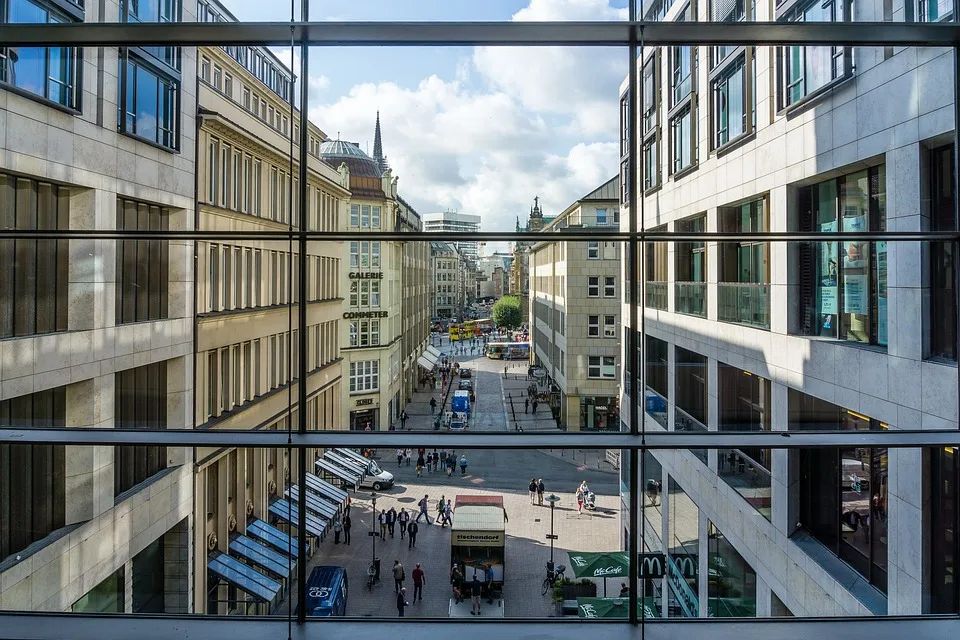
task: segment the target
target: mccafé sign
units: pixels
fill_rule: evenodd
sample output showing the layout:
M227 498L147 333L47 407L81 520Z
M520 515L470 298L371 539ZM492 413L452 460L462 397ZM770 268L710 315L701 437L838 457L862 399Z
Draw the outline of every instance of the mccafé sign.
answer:
M349 272L347 276L351 279L382 279L383 277L382 272Z
M361 312L347 312L343 313L343 319L369 318L384 318L388 317L388 311L365 311Z

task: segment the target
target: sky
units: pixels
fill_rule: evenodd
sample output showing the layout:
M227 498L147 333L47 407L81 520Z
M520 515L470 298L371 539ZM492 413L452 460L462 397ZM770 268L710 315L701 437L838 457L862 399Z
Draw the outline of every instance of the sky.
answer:
M309 69L309 118L329 136L355 142L372 154L375 117L380 112L384 152L399 181L399 193L421 214L446 210L481 215L483 231L513 231L518 216L524 225L536 195L546 216L555 215L618 173L618 89L627 72L627 50L612 48L563 48L453 47L437 48L319 47L311 50ZM310 5L310 20L361 20L444 21L473 20L516 21L627 20L627 0L356 0L352 2L315 0ZM267 3L262 0L221 0L242 21L289 20L289 3ZM274 48L279 58L299 66L299 52Z

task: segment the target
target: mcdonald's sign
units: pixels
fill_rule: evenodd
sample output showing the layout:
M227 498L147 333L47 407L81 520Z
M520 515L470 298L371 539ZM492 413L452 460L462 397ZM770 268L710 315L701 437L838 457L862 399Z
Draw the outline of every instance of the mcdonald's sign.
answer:
M638 574L640 579L659 579L664 577L666 573L666 559L663 553L652 553L646 552L638 554Z

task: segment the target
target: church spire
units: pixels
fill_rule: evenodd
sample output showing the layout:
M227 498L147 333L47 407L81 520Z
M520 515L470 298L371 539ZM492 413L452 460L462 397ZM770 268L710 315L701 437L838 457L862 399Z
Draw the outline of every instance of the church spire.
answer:
M379 114L377 110L375 129L375 135L373 151L373 158L381 172L385 172L388 167L387 159L383 154L381 128Z

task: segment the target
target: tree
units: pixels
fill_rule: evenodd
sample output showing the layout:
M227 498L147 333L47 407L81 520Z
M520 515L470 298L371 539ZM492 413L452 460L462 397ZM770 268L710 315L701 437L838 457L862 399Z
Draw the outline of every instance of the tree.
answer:
M497 326L509 329L516 329L521 325L523 316L520 298L516 296L503 296L493 305L492 312L492 319Z

